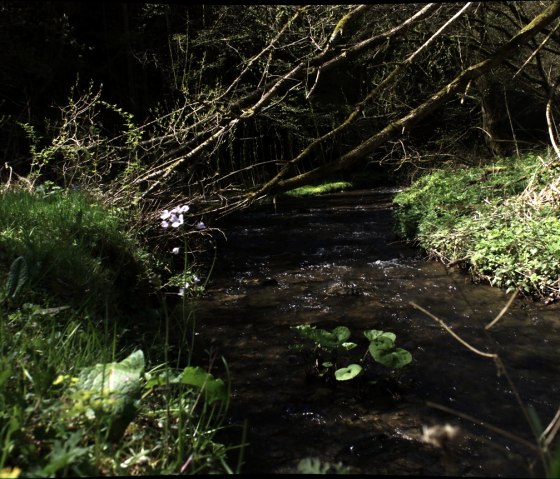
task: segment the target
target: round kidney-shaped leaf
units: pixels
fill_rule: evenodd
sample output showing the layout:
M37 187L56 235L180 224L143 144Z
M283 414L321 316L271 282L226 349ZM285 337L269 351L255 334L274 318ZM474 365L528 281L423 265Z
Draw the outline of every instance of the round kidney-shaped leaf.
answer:
M392 369L399 369L407 365L412 361L412 357L411 353L406 350L401 348L397 348L394 350L378 349L372 348L371 344L369 350L375 361L376 361L385 366Z
M335 336L340 344L344 342L350 337L351 333L349 328L345 326L339 326L335 328L334 328L332 332Z
M388 350L393 349L395 345L394 341L391 337L387 336L380 336L370 341L369 351L374 350Z
M354 378L360 374L362 370L361 366L357 364L351 364L345 368L341 368L335 371L335 376L336 380L341 381L345 381L350 380Z

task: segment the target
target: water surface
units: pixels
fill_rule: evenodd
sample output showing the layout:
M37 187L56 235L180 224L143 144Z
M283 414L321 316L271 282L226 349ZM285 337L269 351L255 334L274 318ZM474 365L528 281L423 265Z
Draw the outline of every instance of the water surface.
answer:
M533 408L546 424L560 406L558 306L545 306L520 298L489 334L483 330L508 301L508 295L496 288L473 284L466 273L426 259L422 252L398 240L393 231L391 199L395 190L381 189L327 195L317 198L279 200L276 206L263 206L227 219L220 225L227 239L219 243L219 266L209 287L209 295L196 303L197 340L228 361L232 384L231 424L247 423L248 445L243 473L295 473L300 460L309 457L345 465L354 473L407 475L516 476L543 475L532 451L473 422L427 405L429 400L532 441L532 435L505 377L498 375L494 361L477 356L458 343L435 322L409 304L411 300L439 317L479 350L500 353L524 403ZM352 339L365 351L364 329L380 329L397 333L397 345L410 350L414 361L397 375L371 363L366 376L359 381L330 385L307 377L305 358L291 347L303 341L292 326L308 322L327 329L343 324L353 331ZM462 434L445 451L422 441L423 427L448 424L459 427Z

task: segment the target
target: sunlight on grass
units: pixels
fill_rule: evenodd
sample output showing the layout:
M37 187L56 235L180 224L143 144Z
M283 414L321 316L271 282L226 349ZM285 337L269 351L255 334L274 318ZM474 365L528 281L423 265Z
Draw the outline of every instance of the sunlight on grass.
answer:
M343 191L352 188L352 184L348 182L342 181L337 182L325 183L320 185L312 186L303 186L286 192L285 194L289 196L296 197L312 196L317 195L323 194Z

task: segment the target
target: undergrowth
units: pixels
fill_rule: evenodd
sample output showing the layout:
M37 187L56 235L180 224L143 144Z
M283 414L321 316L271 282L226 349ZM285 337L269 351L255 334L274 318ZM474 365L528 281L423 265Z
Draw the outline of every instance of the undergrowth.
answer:
M0 194L0 477L44 477L182 474L234 472L229 465L231 448L217 441L215 435L223 428L229 401L227 379L215 378L211 372L212 365L202 368L191 364L192 343L186 323L192 320L190 316L177 319L184 330L175 340L183 349L171 352L170 329L179 330L167 313L167 291L151 286L160 306L145 301L154 261L141 245L134 231L127 227L127 213L119 209L102 207L83 194L46 185L33 190L9 188ZM187 311L186 296L174 293Z
M547 154L540 155L532 153L521 157L505 158L488 165L457 169L450 167L436 170L422 177L394 198L397 232L402 236L415 241L431 255L438 258L448 265L460 264L468 268L475 279L488 281L492 285L504 288L509 292L517 289L547 301L560 299L560 235L560 165L557 159Z

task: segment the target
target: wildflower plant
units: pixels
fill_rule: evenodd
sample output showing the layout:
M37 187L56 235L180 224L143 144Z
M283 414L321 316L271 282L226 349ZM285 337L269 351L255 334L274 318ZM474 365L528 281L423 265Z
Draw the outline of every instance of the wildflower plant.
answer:
M200 285L200 279L193 271L189 269L188 260L188 254L187 233L183 234L184 243L183 247L176 246L172 248L171 253L174 255L178 255L182 252L184 256L184 265L182 273L172 276L167 283L168 286L173 286L178 287L178 295L183 298L202 293L204 287ZM164 209L160 216L161 222L161 228L166 229L171 228L178 229L185 226L185 215L191 208L187 205L179 205L171 209ZM194 224L193 229L199 231L206 229L206 225L201 221Z

